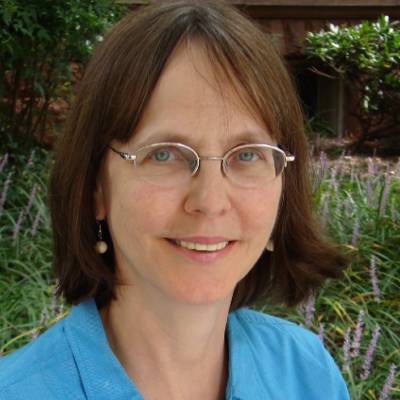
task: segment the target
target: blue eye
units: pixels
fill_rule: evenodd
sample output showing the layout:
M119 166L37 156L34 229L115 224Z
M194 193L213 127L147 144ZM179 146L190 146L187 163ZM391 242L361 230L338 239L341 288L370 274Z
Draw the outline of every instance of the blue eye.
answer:
M171 152L167 150L161 150L156 152L151 156L154 157L156 161L168 161Z
M255 161L259 158L257 153L253 151L243 151L239 153L239 157L240 161Z

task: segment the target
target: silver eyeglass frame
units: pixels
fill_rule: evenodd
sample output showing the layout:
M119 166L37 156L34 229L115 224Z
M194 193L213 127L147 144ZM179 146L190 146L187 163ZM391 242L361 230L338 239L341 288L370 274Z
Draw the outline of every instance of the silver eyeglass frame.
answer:
M120 151L114 148L110 145L107 146L118 155L125 160L130 161L137 167L136 162L137 157L136 153L146 148L150 148L162 145L167 146L172 145L180 147L190 151L196 156L196 167L191 174L191 176L194 176L200 167L200 161L205 160L215 160L222 161L221 164L222 170L226 177L230 175L227 172L227 168L226 161L231 154L236 151L242 148L253 147L266 148L270 148L279 151L284 157L284 167L281 172L287 167L287 163L295 161L295 156L285 151L279 147L280 145L275 146L267 144L247 144L239 145L229 150L222 156L201 156L191 147L187 145L181 143L175 142L161 142L143 146L137 149L135 153L129 153Z

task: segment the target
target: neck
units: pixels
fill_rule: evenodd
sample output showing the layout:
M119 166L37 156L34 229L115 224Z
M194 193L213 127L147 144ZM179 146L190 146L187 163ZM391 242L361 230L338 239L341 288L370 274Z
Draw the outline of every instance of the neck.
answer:
M217 400L225 398L225 391L228 373L228 353L225 331L229 306L226 301L219 304L198 305L178 303L170 300L141 296L137 288L118 293L118 298L100 311L101 318L112 350L145 398L152 398L157 393L170 394L168 398L181 399L209 398Z

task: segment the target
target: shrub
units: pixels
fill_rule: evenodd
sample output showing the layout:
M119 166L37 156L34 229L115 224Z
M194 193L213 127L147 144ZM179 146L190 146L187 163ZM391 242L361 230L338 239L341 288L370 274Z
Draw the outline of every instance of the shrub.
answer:
M343 280L329 281L319 293L297 308L263 306L259 309L302 324L318 334L341 368L353 400L400 399L400 389L397 371L400 365L400 310L399 306L400 276L400 255L398 248L400 233L400 164L371 158L365 160L344 155L334 161L329 159L325 153L321 153L320 160L314 160L311 177L314 189L315 204L326 232L342 245L352 260ZM56 282L51 268L52 246L50 222L45 199L48 174L51 158L43 150L14 156L0 153L0 239L0 354L7 354L29 342L69 312L70 307L65 305L63 299L55 297Z
M400 122L398 112L400 105L400 31L398 22L390 22L388 16L382 16L375 22L365 21L358 25L352 26L336 26L331 24L328 30L317 33L309 33L306 38L305 52L310 57L320 61L325 66L332 70L354 88L357 104L355 113L361 127L361 134L355 147L359 148L364 141L373 138L372 128L381 124L383 120L389 118L396 127ZM398 129L394 129L394 134L399 134Z
M125 10L124 6L114 4L109 0L89 0L85 1L75 0L4 0L0 10L0 77L0 134L2 144L9 143L11 135L16 145L26 147L32 144L35 136L42 143L46 124L49 105L54 97L69 88L68 83L71 79L70 62L75 61L83 64L88 57L95 43L102 39L102 34Z

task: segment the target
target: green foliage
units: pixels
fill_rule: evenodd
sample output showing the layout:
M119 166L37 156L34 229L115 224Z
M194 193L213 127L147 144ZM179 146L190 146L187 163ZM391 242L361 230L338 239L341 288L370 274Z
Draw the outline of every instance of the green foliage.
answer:
M365 21L358 25L350 26L336 26L331 24L328 30L317 33L308 33L305 44L305 52L312 58L319 60L333 70L359 92L357 116L363 128L363 135L367 136L372 125L381 123L381 115L389 115L398 122L398 111L400 107L400 31L398 22L390 22L388 16L381 16L377 22Z
M1 341L9 342L11 346L19 346L27 341L27 337L32 338L39 321L41 310L49 306L52 287L54 281L51 277L50 267L52 255L52 246L49 220L45 198L49 167L51 162L45 150L36 147L30 154L22 152L12 156L2 155L0 159L0 307L0 331Z
M292 310L265 305L262 310L302 324L316 332L324 327L323 341L341 369L353 400L378 400L392 364L400 366L400 309L399 305L400 279L400 254L398 250L400 235L400 163L381 162L377 159L365 160L343 156L333 162L324 157L314 163L313 176L315 205L325 230L342 246L344 252L350 255L351 263L342 280L328 282L312 303ZM33 156L27 153L12 157L2 167L4 156L0 156L0 200L3 196L6 179L11 173L11 182L0 217L0 352L6 354L29 342L68 312L61 299L57 300L54 296L55 281L51 271L52 247L48 213L45 202L46 182L51 161L43 151L36 151ZM350 328L350 341L353 346L359 312L364 311L364 324L357 355L345 356L344 347L345 332ZM363 366L372 334L377 323L381 330L368 378L362 380ZM35 183L38 187L31 206L20 226L18 235L14 235L21 211L26 208ZM376 272L379 295L372 285L370 262L373 255L376 260ZM392 389L392 399L400 397L400 386L395 383ZM37 215L41 217L36 233L31 232ZM357 348L350 346L351 354Z
M101 39L105 30L122 15L126 8L120 5L114 5L111 0L3 0L0 10L0 99L0 136L8 142L9 136L5 132L10 132L20 147L32 144L34 135L42 139L46 123L48 107L51 100L71 78L70 63L74 61L84 64L96 43Z
M323 152L321 159L314 161L313 177L315 205L326 233L341 245L342 251L349 256L351 263L345 272L344 279L328 281L315 298L294 310L278 307L265 306L263 310L303 324L316 333L322 328L324 343L334 357L342 372L353 400L378 400L392 365L400 366L400 321L400 298L400 255L398 248L400 237L400 161L396 164L375 159L363 159L344 156L329 161ZM378 323L381 332L373 357L370 373L366 380L362 378L364 363L373 332ZM358 347L354 346L359 312L364 312L364 323ZM376 281L379 293L374 289L370 264L373 256L376 262ZM346 355L345 346L346 331L350 328L350 354ZM392 399L399 398L400 388L397 384L392 390Z
M313 143L320 137L331 137L335 136L333 129L329 122L324 119L321 115L316 115L306 119L304 126L305 132L310 142Z

